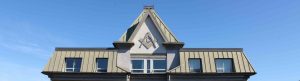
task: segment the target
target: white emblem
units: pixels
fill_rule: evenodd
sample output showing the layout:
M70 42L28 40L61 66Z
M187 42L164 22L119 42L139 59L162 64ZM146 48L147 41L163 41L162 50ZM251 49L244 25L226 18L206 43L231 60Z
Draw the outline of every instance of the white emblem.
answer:
M144 38L139 40L139 42L142 44L138 47L141 48L142 45L146 48L148 49L153 46L155 48L156 48L155 44L156 40L153 38L152 38L150 33L149 32L145 34Z

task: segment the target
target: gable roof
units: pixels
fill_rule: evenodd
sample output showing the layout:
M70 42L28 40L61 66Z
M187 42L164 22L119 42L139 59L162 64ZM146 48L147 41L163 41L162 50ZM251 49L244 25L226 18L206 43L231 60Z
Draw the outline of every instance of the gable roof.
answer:
M132 42L133 37L134 37L141 26L146 20L149 17L153 22L155 26L158 30L159 32L162 36L164 40L164 42L176 42L174 43L180 42L170 30L164 23L161 19L157 14L153 8L154 7L148 6L146 6L142 12L138 17L132 24L128 30L123 34L119 40L119 42Z

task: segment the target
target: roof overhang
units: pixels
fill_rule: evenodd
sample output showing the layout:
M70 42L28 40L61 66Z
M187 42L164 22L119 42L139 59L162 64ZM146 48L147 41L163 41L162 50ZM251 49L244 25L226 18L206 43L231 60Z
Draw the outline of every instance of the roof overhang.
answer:
M163 45L166 49L173 50L174 49L175 50L183 48L184 44L183 42L164 42Z
M120 49L130 49L134 44L135 43L129 42L120 42L116 41L118 42L113 42L114 47Z

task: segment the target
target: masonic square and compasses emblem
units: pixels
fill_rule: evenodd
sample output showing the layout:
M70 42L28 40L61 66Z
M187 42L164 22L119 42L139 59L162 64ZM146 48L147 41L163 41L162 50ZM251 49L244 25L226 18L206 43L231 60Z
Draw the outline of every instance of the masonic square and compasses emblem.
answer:
M155 44L156 40L153 38L152 37L150 33L151 32L149 32L145 34L144 38L139 40L139 41L141 44L139 47L140 49L142 45L147 49L148 49L153 46L155 48L156 48Z

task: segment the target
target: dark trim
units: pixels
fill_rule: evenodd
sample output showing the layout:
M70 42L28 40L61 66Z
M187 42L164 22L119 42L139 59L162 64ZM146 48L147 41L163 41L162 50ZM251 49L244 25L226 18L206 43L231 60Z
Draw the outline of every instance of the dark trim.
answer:
M199 51L210 52L234 52L232 51L239 52L243 52L243 48L181 48L180 51L189 51L194 52L195 50L195 52Z
M177 50L182 48L184 46L184 42L165 42L163 43L162 43L165 48L170 50L175 49Z
M143 80L151 78L153 80L160 80L167 79L169 75L170 76L169 78L173 80L178 79L182 79L182 80L186 79L205 80L209 80L207 79L214 80L245 80L245 81L251 76L255 74L256 73L174 73L156 74L139 74L121 73L104 73L86 72L46 72L42 72L43 74L48 75L48 76L51 80L52 81L58 80L61 81L95 81L124 81L129 74L130 78L130 79L135 80L133 79L137 80L138 79Z
M148 5L144 6L144 9L154 9L154 6L152 5Z
M224 73L208 72L204 72L206 73L200 72L191 72L187 73L183 72L181 73L172 73L166 72L168 73L160 74L149 74L152 75L162 75L166 74L171 75L184 75L182 74L187 75L248 75L252 76L250 75L255 75L256 73L257 72L252 72L236 73L235 72L229 73ZM44 71L40 73L47 75L56 74L124 74L139 75L150 75L148 74L133 74L129 72L54 72Z
M228 75L232 76L233 75L246 75L251 76L257 74L255 72L253 73L248 72L244 73L214 73L216 72L209 73L205 72L207 73L168 73L166 74L175 75L224 75L224 76Z
M44 71L40 73L47 75L58 74L131 74L128 72L54 72Z
M114 47L120 49L130 49L134 44L135 43L127 42L120 42L116 41L118 42L113 42Z
M91 48L89 47L85 48L81 48L77 47L79 48L75 47L57 47L56 46L55 51L79 51L92 50L118 50L116 49L111 47L105 48Z

